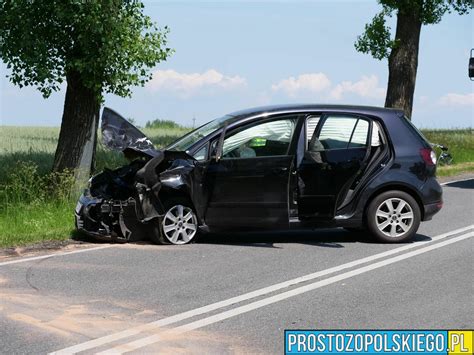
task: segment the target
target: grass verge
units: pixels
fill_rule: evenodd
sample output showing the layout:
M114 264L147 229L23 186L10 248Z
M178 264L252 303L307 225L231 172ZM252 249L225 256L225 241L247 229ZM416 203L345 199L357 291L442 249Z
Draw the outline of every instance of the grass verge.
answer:
M5 180L0 182L0 247L17 246L39 241L69 239L73 228L73 210L76 197L74 185L74 178L72 172L54 173L43 174L39 172L38 165L32 162L18 162L7 169Z
M451 165L437 167L437 176L444 177L459 175L463 173L465 173L474 172L474 162L467 162L463 163L459 163Z
M69 239L73 232L74 221L73 214L74 203L47 201L40 204L16 204L14 208L10 208L7 212L0 213L0 247L7 247L23 245L38 242L52 240L62 240Z

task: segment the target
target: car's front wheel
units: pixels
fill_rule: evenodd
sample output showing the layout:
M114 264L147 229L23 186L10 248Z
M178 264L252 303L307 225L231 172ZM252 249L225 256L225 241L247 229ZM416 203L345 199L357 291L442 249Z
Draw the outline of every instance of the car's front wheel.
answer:
M184 199L173 199L165 202L165 213L161 223L160 233L156 233L153 241L162 244L173 244L178 245L187 244L191 242L195 239L198 232L198 222L197 217L190 203Z
M372 200L367 210L367 226L372 235L380 241L387 242L402 242L408 240L414 236L418 229L421 219L420 207L414 198L406 192L393 190L385 192L379 195Z

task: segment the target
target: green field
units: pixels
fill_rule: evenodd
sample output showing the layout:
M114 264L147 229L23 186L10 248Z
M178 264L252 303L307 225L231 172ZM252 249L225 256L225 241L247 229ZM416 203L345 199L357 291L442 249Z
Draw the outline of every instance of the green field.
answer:
M71 193L73 180L69 174L49 174L54 156L59 129L52 127L22 127L0 126L0 247L21 245L46 240L68 239L73 232L73 211L78 195ZM438 168L438 175L443 176L452 175L467 171L474 171L474 136L471 128L462 130L423 130L424 134L430 141L447 145L454 158L454 164ZM144 128L144 133L159 147L166 146L190 129L182 127ZM121 153L108 151L99 144L96 158L97 170L101 170L105 167L116 167L124 163Z
M78 197L76 194L71 194L73 182L69 174L54 175L49 173L53 162L59 128L51 127L24 127L0 126L0 247L6 247L47 240L69 239L73 232L74 222L72 212ZM166 146L190 130L182 127L180 128L143 128L144 132L153 142L158 147ZM121 153L107 150L99 143L96 158L97 171L101 170L106 166L110 168L122 165L126 162Z
M424 130L422 131L426 138L431 142L445 145L449 147L449 151L453 157L454 160L452 165L438 167L437 174L439 176L450 176L465 172L474 171L474 131L471 129L459 129L457 130ZM439 150L436 151L439 155Z

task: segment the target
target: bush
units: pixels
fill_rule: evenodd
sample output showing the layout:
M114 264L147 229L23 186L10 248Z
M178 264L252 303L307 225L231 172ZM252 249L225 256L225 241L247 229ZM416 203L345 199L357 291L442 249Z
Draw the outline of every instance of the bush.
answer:
M65 171L60 173L50 173L42 175L38 171L38 165L30 161L21 161L16 163L13 167L10 167L5 180L0 186L0 209L7 210L10 208L17 208L18 205L38 205L47 201L52 201L60 203L69 202L77 196L72 196L74 191L75 182L73 173L69 171Z

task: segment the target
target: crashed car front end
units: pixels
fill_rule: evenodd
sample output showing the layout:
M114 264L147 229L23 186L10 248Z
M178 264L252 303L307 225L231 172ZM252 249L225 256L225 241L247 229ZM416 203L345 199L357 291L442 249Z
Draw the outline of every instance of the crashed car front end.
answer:
M143 234L147 232L142 223L138 224L139 213L137 213L137 196L139 196L135 180L135 175L140 165L138 161L115 170L107 170L93 177L89 181L89 186L85 189L78 202L75 210L76 228L98 239L122 242L129 241L137 241L143 239Z
M155 149L150 141L138 130L120 116L111 110L105 108L102 118L102 129L104 144L110 148L123 151L124 155L130 159L132 163L113 170L107 169L91 178L88 186L80 197L75 209L75 218L76 228L80 231L101 240L120 242L133 242L148 239L157 240L161 231L160 224L165 211L159 196L174 194L190 196L196 182L197 173L199 169L195 169L195 159L183 152L161 151Z
M138 221L137 208L136 200L131 197L126 200L108 199L97 198L92 196L87 191L80 197L75 210L75 220L77 229L100 240L119 242L138 241L142 240L153 231L150 227Z

